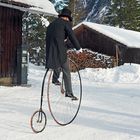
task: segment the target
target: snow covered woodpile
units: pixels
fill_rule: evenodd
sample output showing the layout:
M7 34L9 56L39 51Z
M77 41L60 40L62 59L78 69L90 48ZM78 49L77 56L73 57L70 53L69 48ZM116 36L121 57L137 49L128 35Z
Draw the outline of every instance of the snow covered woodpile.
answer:
M75 62L79 70L87 68L111 68L115 66L116 66L116 61L115 57L111 56L109 56L97 53L98 52L93 52L87 49L83 49L83 52L78 54L75 52L77 51L71 50L68 51L68 56L71 60ZM71 64L71 71L75 71L75 67Z
M117 60L118 65L121 65L125 63L135 63L140 64L140 32L133 31L129 30L121 29L117 27L113 27L105 25L98 24L89 22L83 22L73 28L78 39L82 48L87 48L95 52L101 53L110 56L114 56Z

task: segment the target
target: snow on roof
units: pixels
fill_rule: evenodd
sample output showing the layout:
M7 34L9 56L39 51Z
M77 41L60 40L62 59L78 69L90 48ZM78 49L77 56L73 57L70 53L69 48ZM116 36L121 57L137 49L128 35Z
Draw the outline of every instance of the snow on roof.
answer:
M78 25L73 28L76 28L82 24L89 27L90 28L95 30L115 40L129 47L138 48L140 48L140 32L132 31L133 30L128 30L116 27L104 25L95 23L87 22L83 22Z
M58 15L58 14L55 9L53 4L48 0L8 0L10 1L17 2L29 5L32 6L28 9L31 9L28 11L33 12L37 11L42 13L52 15L56 15L54 16Z

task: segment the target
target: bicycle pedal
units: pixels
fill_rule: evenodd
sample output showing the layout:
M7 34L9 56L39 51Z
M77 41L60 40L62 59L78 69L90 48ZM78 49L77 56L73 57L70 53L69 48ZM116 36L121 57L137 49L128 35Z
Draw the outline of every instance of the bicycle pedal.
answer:
M65 91L61 85L61 93L64 94L65 92Z
M71 100L73 101L77 101L79 99L76 97L72 97Z

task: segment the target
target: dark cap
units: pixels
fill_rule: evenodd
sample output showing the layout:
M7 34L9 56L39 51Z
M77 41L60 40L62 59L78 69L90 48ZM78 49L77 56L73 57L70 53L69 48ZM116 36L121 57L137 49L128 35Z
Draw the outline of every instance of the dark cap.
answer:
M68 17L70 21L72 21L71 12L69 9L65 8L64 8L58 16L59 17L63 17L64 16Z

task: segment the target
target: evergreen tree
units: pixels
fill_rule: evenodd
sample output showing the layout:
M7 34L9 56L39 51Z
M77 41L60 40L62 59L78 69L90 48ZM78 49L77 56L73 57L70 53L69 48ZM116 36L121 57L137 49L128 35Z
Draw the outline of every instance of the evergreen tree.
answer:
M125 12L126 16L126 18L124 22L125 24L125 28L128 29L139 31L140 31L140 3L136 0L126 0L126 4L124 12Z
M43 25L42 19L43 15L32 14L28 13L24 18L23 16L23 36L26 37L25 41L28 46L28 51L30 55L29 57L31 61L39 65L42 63L42 65L45 61L45 39L46 27L44 23Z
M69 3L69 0L50 0L50 3L51 1L54 5L56 11L59 12L65 7L67 7Z
M73 25L77 25L79 23L84 19L81 18L83 18L85 14L85 10L84 10L82 5L83 3L79 0L70 0L69 2L69 6L68 6L70 10L71 8L73 19Z
M140 2L139 4L138 0L112 0L111 7L109 8L107 13L104 19L104 23L115 26L118 26L122 28L133 30L140 31Z

